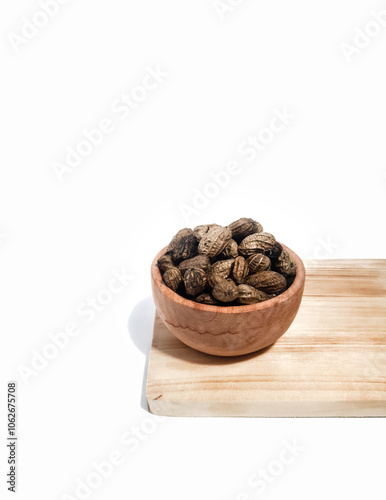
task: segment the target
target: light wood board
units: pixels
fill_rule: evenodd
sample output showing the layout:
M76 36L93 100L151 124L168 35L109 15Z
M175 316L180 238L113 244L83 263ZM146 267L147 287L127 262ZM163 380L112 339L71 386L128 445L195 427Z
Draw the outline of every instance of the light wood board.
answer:
M155 414L171 416L230 416L265 417L386 416L386 260L305 260L307 275L304 296L298 315L289 330L272 346L253 354L229 358L212 356L194 350L186 346L169 332L157 314L149 362L147 385L147 400L150 411Z

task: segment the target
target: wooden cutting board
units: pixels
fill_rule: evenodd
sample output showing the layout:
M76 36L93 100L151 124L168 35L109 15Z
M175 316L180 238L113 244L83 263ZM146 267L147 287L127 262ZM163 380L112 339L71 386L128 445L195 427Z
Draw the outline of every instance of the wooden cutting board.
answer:
M171 334L156 314L154 332L149 362L147 385L147 400L151 413L170 416L230 416L263 417L386 416L386 260L305 260L307 274L305 292L299 312L292 326L275 344L257 353L230 358L212 356L190 349Z

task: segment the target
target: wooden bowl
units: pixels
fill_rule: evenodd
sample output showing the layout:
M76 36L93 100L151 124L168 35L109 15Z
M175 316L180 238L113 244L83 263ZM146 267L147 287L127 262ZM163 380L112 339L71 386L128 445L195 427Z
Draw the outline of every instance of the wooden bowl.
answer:
M166 247L158 253L152 264L151 271L153 297L159 315L169 330L180 340L187 345L199 351L218 356L233 356L251 353L264 348L272 344L288 330L298 311L302 298L305 281L305 269L302 261L294 252L284 245L282 245L290 254L297 266L297 273L293 284L284 292L280 295L261 303L241 306L215 306L198 303L187 299L174 292L163 283L162 276L157 265L157 261L166 251Z

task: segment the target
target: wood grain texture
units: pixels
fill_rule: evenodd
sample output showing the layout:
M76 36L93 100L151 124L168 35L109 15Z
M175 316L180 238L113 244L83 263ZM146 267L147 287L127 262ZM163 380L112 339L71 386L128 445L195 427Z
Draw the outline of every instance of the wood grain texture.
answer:
M160 318L156 316L154 334L149 363L147 387L147 399L150 411L156 414L172 416L257 416L265 417L386 416L386 260L314 260L305 262L307 274L304 296L299 312L289 330L273 345L256 353L230 358L212 356L187 347L170 333Z

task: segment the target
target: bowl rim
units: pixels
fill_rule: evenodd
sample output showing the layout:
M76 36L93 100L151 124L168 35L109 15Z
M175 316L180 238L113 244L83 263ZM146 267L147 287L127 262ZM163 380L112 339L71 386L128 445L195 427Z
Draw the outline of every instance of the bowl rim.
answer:
M158 259L167 252L167 245L155 256L151 266L151 275L153 283L159 290L163 294L170 300L191 309L221 314L238 314L267 309L288 300L300 290L303 288L306 274L304 264L298 255L287 246L279 242L283 248L288 251L295 262L297 267L297 271L295 279L291 286L284 292L276 297L263 302L248 305L224 306L201 304L192 300L183 297L172 290L164 284L161 273L157 265Z

